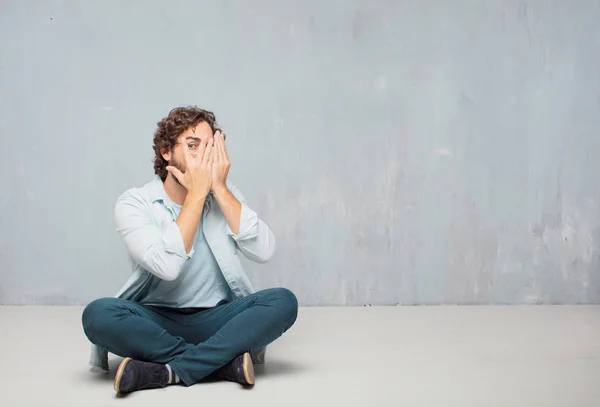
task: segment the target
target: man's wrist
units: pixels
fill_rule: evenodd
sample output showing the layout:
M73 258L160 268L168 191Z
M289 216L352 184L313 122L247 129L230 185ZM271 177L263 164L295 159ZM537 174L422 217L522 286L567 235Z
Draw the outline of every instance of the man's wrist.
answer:
M217 196L221 196L227 193L228 191L227 186L224 184L221 184L213 186L213 193Z
M206 198L206 196L202 196L201 194L192 193L188 193L186 197L186 201L189 200L192 204L197 205L203 205L204 202Z

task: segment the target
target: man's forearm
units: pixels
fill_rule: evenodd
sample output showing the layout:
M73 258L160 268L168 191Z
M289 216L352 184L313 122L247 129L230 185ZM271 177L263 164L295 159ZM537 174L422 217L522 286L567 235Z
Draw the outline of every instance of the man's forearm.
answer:
M241 212L242 210L242 205L228 189L226 186L214 188L213 192L219 206L226 219L231 230L235 234L239 234Z
M202 213L205 201L205 197L198 197L188 193L176 222L183 238L186 253L190 253L192 248Z

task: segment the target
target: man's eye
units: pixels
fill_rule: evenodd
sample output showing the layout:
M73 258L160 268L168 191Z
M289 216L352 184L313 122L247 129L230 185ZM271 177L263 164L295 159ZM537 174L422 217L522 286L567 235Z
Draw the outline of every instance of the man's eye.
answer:
M199 145L198 143L188 143L188 148L192 149L193 150L197 149Z

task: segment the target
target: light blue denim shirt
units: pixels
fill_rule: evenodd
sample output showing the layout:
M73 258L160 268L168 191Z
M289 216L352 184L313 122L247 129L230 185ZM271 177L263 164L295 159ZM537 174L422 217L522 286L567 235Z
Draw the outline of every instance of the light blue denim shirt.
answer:
M187 254L182 237L175 221L178 215L177 206L168 198L160 177L156 177L141 188L132 188L120 196L115 207L115 218L117 230L126 248L133 274L115 297L135 301L147 294L148 282L156 278L168 281L175 281L185 269L185 265L194 255L194 248ZM201 231L234 298L242 298L255 291L241 265L239 252L252 261L262 263L267 262L272 256L276 247L274 234L248 205L240 191L232 184L228 183L228 188L242 205L239 234L233 233L218 205L212 198L207 198L207 206L201 222ZM90 365L108 370L107 351L93 344ZM265 348L251 352L254 363L264 363Z
M217 203L213 195L209 194L205 201L203 210L194 239L192 248L193 252L189 259L182 264L178 277L174 280L166 280L157 276L150 272L149 277L142 286L135 290L135 295L131 300L147 305L176 308L213 307L223 300L228 301L233 300L233 295L207 242L202 226L204 219ZM173 213L174 218L178 218L182 207L166 197L163 202ZM127 224L118 226L119 230L131 230L135 234L135 227L131 228L128 224L132 218L126 215L122 220ZM127 205L127 199L119 200L118 205ZM128 208L117 208L117 212L123 210L128 211Z

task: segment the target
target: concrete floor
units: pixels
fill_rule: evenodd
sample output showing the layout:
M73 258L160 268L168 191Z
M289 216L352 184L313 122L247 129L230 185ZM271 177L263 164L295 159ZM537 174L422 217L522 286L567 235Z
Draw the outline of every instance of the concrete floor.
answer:
M511 307L413 307L301 308L297 325L269 348L267 365L257 368L257 384L253 390L243 390L234 383L220 382L139 392L124 398L117 398L112 388L112 380L119 358L111 357L111 374L94 372L87 364L89 345L80 328L81 307L0 307L0 377L1 405L9 407L27 405L93 406L97 405L160 406L368 406L566 406L571 407L600 406L600 306L517 306Z

